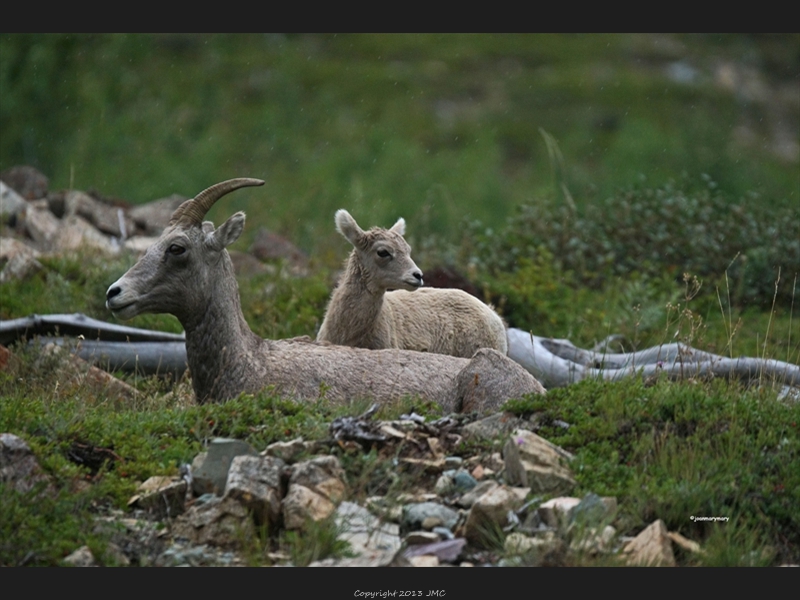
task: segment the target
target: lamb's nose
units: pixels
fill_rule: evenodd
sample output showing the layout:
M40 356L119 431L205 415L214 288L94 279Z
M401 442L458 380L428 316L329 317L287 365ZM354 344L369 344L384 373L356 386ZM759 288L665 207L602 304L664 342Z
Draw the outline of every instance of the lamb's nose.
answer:
M423 282L423 275L421 271L417 271L413 273L413 275L418 281L420 286L422 286Z
M110 300L121 292L121 288L118 286L113 286L115 287L110 287L107 292L107 301Z

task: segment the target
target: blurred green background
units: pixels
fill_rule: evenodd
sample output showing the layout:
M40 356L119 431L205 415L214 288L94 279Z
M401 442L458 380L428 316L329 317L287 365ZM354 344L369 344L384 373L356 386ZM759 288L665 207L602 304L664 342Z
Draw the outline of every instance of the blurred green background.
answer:
M566 184L579 208L632 184L656 186L681 177L699 187L704 173L734 199L753 191L760 192L765 208L799 203L800 177L798 158L800 35L26 35L4 34L0 39L0 168L30 163L48 175L54 188L92 189L137 203L176 193L191 195L217 181L241 175L265 178L268 188L255 194L231 196L225 214L244 203L258 222L287 234L311 250L319 230L331 232L333 211L347 206L363 223L388 225L402 214L414 229L423 226L440 235L455 236L462 216L499 226L517 204L552 193L553 172L540 127L556 138L564 158Z
M616 290L606 306L619 304L626 315L639 305L663 313L666 303L684 295L684 272L704 280L704 315L736 308L792 310L800 259L800 34L452 35L360 35L248 34L74 35L2 34L0 46L0 170L18 164L34 165L51 178L51 189L93 189L103 196L141 203L176 193L191 196L217 181L240 176L264 178L266 187L236 192L220 201L208 216L219 224L235 210L246 209L249 224L237 248L246 248L261 225L288 236L321 265L336 268L349 249L333 228L333 214L338 207L350 210L362 226L389 226L400 216L407 218L409 239L422 270L446 263L468 273L513 323L546 335L575 334L568 306L597 306L597 298L575 299L587 290Z

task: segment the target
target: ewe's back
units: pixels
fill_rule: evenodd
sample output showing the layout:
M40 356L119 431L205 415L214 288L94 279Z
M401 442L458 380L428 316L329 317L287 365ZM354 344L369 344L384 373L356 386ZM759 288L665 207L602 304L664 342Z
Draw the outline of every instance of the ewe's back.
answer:
M383 310L394 325L394 347L471 358L479 348L494 348L506 356L508 347L505 324L494 310L470 294L457 289L422 288L412 292L400 290L385 293Z

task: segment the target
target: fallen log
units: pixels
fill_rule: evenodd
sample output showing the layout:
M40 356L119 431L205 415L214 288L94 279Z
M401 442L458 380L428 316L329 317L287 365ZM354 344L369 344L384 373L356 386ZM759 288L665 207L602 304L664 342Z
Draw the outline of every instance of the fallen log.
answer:
M85 340L76 340L72 338L49 338L38 337L31 341L41 344L52 343L69 348L71 352L93 365L111 373L119 371L146 376L156 375L162 377L169 376L176 380L183 376L188 368L184 341L161 342L156 341L142 342L116 342Z
M747 357L729 358L702 351L680 343L670 343L630 353L616 353L608 351L609 339L590 350L578 348L568 340L540 337L516 328L508 328L509 356L527 370L547 388L566 386L590 377L614 380L632 376L650 377L662 374L673 380L706 377L721 377L746 381L775 382L789 388L800 388L800 366L778 360ZM38 343L49 342L70 346L73 352L88 362L109 371L135 372L140 374L179 377L186 371L186 353L183 335L134 328L103 322L77 313L70 315L38 315L10 321L0 321L0 344L6 345L20 339L30 340L36 336L60 336L39 339Z
M34 315L27 317L4 321L0 321L0 344L7 345L22 338L29 339L36 335L41 336L50 335L76 337L83 336L85 340L124 341L140 341L144 342L157 341L181 341L185 339L184 334L175 334L129 327L110 323L94 319L80 313L72 314Z
M519 329L508 328L509 356L536 377L546 388L562 387L589 377L597 377L607 380L616 380L634 375L645 377L663 374L672 379L686 379L694 377L723 377L747 381L760 380L774 381L785 386L800 386L800 366L777 360L746 357L729 358L698 350L684 344L676 343L666 344L631 353L608 353L603 346L598 350L586 350L577 347L567 340L539 337Z
M72 353L92 364L110 372L119 371L147 376L154 375L180 378L187 369L184 335L135 328L100 321L79 313L74 314L34 315L28 317L0 322L0 345L7 345L22 340L41 345L52 343L69 348Z

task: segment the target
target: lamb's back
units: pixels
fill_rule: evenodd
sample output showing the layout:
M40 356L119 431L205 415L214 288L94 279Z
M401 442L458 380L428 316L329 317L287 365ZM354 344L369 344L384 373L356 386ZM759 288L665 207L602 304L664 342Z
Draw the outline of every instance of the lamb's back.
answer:
M507 342L505 324L494 310L470 294L457 289L424 288L411 292L400 290L385 293L384 311L392 322L398 346L404 348L470 358L479 348L493 348L507 355Z

